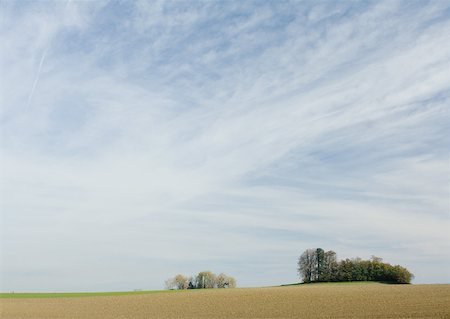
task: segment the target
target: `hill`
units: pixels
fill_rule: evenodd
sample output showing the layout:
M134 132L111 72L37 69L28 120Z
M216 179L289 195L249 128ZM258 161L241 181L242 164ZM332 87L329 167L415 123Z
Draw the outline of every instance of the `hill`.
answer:
M161 318L308 318L450 318L450 285L399 285L363 284L323 284L260 288L212 289L185 291L174 293L130 293L119 295L76 296L56 298L0 298L2 317L11 319L20 318L80 318Z

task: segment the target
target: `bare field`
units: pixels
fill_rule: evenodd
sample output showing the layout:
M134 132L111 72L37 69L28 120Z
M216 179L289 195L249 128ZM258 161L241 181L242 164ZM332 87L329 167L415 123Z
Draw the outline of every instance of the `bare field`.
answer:
M0 298L1 318L15 319L64 318L176 318L450 318L450 285L389 285L377 284L335 285L320 284L283 287L200 290L169 293L161 293L109 296L79 297L45 298Z

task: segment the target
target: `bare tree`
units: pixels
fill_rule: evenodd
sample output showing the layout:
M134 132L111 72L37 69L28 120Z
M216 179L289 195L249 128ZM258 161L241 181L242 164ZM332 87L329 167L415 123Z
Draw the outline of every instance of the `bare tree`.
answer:
M314 276L316 265L316 259L315 257L316 253L316 249L308 249L299 257L298 266L298 272L304 282L310 282L314 280Z
M202 271L197 275L195 281L197 289L198 288L214 288L215 286L215 280L216 276L210 271Z
M176 288L176 286L174 278L170 278L165 281L165 288L169 290L172 290Z
M210 271L201 271L195 278L191 277L187 277L181 274L176 275L176 276L165 281L165 288L171 290L176 289L180 290L185 289L212 288L232 288L236 287L236 280L232 277L222 273L217 276Z
M225 288L226 286L227 281L227 277L224 273L220 273L220 274L216 276L216 287L219 288Z
M225 275L227 274L222 273L215 277L216 283L216 287L219 288L232 288L236 287L236 280L232 277Z
M231 277L232 276L227 276L228 280L227 285L228 288L235 288L236 286L236 282L235 278Z
M176 276L165 281L165 285L166 289L171 289L169 290L176 289L182 290L184 289L188 289L189 285L189 282L192 281L192 278L189 278L181 274L176 275Z
M176 286L176 288L180 290L185 289L187 289L189 284L189 278L181 274L177 274L174 279Z

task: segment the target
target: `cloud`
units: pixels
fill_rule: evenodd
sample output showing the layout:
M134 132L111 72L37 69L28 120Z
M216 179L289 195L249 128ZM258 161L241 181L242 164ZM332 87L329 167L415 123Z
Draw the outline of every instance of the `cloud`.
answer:
M42 55L39 65L35 80L32 87L28 100L27 104L27 108L29 106L32 99L32 97L36 88L37 84L39 80L39 78L43 63L44 63L45 57L47 51L44 51L44 52Z
M267 4L241 3L153 3L75 2L66 3L3 3L1 65L2 75L1 114L1 260L2 290L55 291L160 288L167 277L179 272L194 273L207 268L235 275L242 286L269 285L296 281L296 259L304 249L319 246L336 251L341 257L369 257L373 254L408 267L416 276L416 282L447 282L450 278L443 267L450 264L449 246L448 127L449 78L448 19L449 6L441 2L431 4L392 2L349 4L272 2Z

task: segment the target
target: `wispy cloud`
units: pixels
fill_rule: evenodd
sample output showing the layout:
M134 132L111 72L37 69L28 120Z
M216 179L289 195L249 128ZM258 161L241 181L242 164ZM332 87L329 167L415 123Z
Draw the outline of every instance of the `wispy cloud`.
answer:
M33 95L39 80L39 77L41 72L42 66L44 62L47 51L48 50L45 50L40 60L36 76L35 80L32 86L30 94L28 98L27 105L27 110L32 100Z
M215 2L71 2L63 3L3 3L1 66L1 197L2 290L83 290L160 288L165 279L177 272L193 273L208 268L236 275L240 285L266 285L296 281L296 258L306 248L318 246L336 250L341 257L380 255L390 262L405 265L416 275L416 282L449 281L449 142L448 107L450 94L448 31L450 9L446 3L372 2L359 3L273 2L263 3Z

